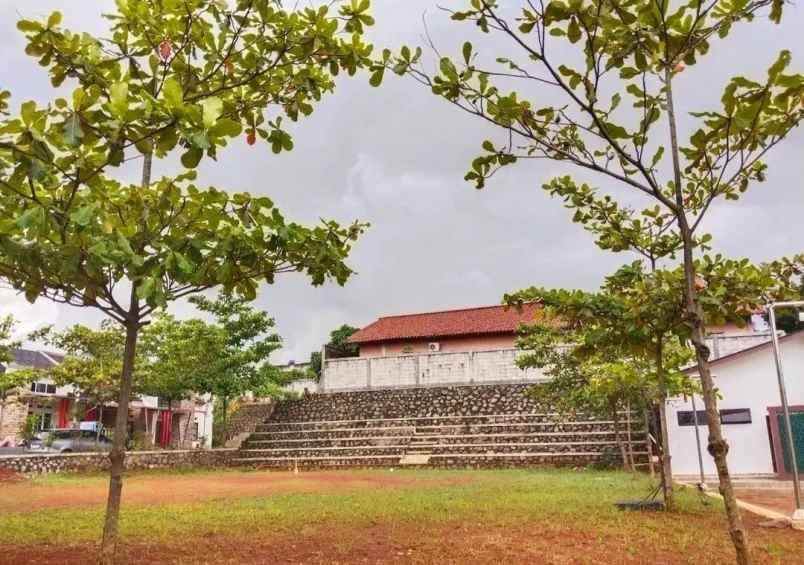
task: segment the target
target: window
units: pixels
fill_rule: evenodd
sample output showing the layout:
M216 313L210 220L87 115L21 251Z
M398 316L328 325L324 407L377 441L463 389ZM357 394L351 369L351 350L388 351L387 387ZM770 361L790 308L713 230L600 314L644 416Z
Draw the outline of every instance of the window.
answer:
M695 413L692 411L680 411L677 413L678 423L679 426L695 426ZM697 413L697 422L699 426L704 426L708 424L708 420L705 411L699 410Z
M725 409L720 411L721 423L725 425L728 424L748 424L752 423L750 409Z
M726 409L720 410L720 417L721 423L725 425L738 424L748 424L752 423L750 409L746 408L738 409ZM692 411L679 411L677 414L678 426L695 426L695 413ZM706 426L708 422L707 416L705 410L699 410L697 413L698 426Z
M43 394L56 394L56 387L55 385L42 382L33 382L31 385L31 391L36 393Z

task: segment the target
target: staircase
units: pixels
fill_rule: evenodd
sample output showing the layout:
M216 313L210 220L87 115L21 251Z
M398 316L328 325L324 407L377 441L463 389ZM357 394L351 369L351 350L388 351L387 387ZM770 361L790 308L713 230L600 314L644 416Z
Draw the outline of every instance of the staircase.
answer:
M385 391L319 395L287 405L279 404L271 417L257 428L242 445L233 461L235 465L265 468L287 469L422 466L445 468L452 467L506 467L540 465L588 465L610 450L618 451L613 422L581 417L571 420L556 413L538 409L528 400L505 403L512 413L465 413L489 411L500 406L500 395L523 395L520 385L479 385L474 387L451 387L465 389L481 389L480 398L488 395L490 402L478 402L478 391L458 391L456 401L436 402L443 414L419 414L432 411L433 389L408 389L401 405L411 415L399 416L399 397L390 399L380 394L372 399L364 396ZM631 435L637 460L645 461L647 457L645 433L638 424L631 422ZM468 394L475 401L470 407L459 401ZM627 422L621 422L621 434L625 437ZM526 413L512 408L531 408Z

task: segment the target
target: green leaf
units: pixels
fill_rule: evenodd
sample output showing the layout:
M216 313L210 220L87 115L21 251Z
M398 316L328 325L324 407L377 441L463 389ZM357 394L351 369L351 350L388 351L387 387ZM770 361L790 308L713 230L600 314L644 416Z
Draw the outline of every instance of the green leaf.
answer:
M172 76L166 80L162 90L165 102L170 109L175 110L182 108L183 104L183 94L181 84Z
M33 101L27 101L21 105L21 116L24 124L29 127L32 125L36 117L36 103Z
M90 206L84 206L77 209L70 215L70 219L77 224L81 226L88 226L94 216L94 209Z
M124 117L128 109L128 93L129 87L127 82L121 82L123 81L112 84L109 89L110 105L112 113L116 116L121 118Z
M580 40L582 35L580 26L578 23L576 18L571 18L567 31L567 36L570 42L574 44Z
M55 11L50 14L47 23L47 28L51 29L58 26L62 20L62 15L60 11Z
M197 167L203 155L203 151L196 147L190 147L181 157L181 162L184 167L191 169L193 169Z
M369 84L374 87L377 87L381 85L384 75L385 67L380 67L372 73L369 79Z
M213 97L205 99L201 102L203 119L204 126L207 128L211 128L222 114L223 105L221 100L217 97Z
M223 118L218 120L214 126L210 130L211 135L224 137L236 137L240 135L242 131L242 125L238 122L227 118Z
M472 53L472 44L468 41L463 44L462 52L464 59L464 61L468 64L470 61Z
M77 146L84 135L80 125L80 120L77 114L74 112L64 125L64 142L69 146Z
M33 207L28 209L17 218L16 224L23 229L34 227L39 224L44 220L44 209L38 206Z

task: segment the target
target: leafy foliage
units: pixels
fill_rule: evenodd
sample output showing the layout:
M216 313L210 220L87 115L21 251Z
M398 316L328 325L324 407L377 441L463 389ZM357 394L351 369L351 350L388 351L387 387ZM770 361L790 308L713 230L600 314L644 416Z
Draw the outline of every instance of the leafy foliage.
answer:
M359 329L345 324L333 330L330 334L330 339L326 346L327 358L334 358L350 357L358 355L359 346L348 341L349 338Z
M208 392L227 403L232 399L237 398L249 391L259 396L267 396L277 390L282 378L281 372L270 364L269 359L270 355L281 347L281 337L274 331L275 321L266 312L255 309L249 305L247 300L225 293L220 293L214 301L200 295L192 297L190 301L201 311L213 315L223 343L210 370L204 373L204 378L199 381L199 392Z
M29 369L29 380L33 380L39 375L52 379L57 386L73 386L76 396L83 398L93 407L117 400L119 394L125 336L121 326L107 319L98 330L79 324L58 332L52 326L44 328L33 333L30 338L62 351L65 355L62 362L46 369ZM134 391L140 390L137 382Z
M178 401L190 398L218 376L216 364L225 344L225 335L222 329L198 319L177 320L174 316L162 313L153 322L144 328L141 338L135 377L144 393L166 400L170 405Z

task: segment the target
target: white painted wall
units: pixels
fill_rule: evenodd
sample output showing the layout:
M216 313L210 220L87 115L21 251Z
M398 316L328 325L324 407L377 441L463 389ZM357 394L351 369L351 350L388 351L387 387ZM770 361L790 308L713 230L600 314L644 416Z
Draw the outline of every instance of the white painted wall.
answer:
M539 369L523 370L517 367L515 361L519 352L515 349L499 349L486 351L447 352L401 355L381 357L359 357L327 360L324 365L324 371L319 389L324 392L422 386L434 386L454 384L515 382L535 382L546 378Z
M719 409L747 408L751 410L752 424L723 424L722 429L730 447L728 457L730 471L735 474L772 474L773 470L768 430L766 419L768 408L781 405L772 348L767 346L716 362L713 366L714 381L721 394ZM691 402L679 398L668 401L668 411L670 446L674 475L697 475L699 471L694 426L678 426L677 411L692 410ZM793 405L804 405L804 331L781 341L784 371L789 403ZM716 470L712 458L706 451L708 432L706 426L700 426L705 475L716 475ZM704 410L703 400L699 397L695 398L697 410Z

